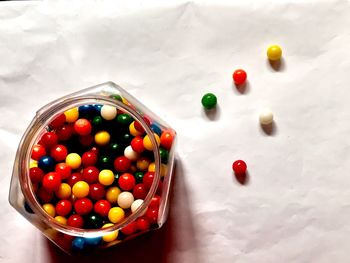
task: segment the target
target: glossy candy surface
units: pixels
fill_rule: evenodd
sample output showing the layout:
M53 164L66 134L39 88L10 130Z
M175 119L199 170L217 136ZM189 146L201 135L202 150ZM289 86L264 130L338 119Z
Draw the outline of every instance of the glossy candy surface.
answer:
M246 82L247 76L246 72L242 69L237 69L239 70L235 70L233 74L233 80L236 85L241 85L245 83Z
M203 96L201 102L204 108L208 110L215 108L217 104L217 97L212 93L208 93L204 95Z

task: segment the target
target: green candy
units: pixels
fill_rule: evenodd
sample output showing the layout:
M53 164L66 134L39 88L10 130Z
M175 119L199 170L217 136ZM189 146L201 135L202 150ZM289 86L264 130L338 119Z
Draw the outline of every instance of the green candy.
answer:
M211 93L206 93L208 94L205 94L202 98L201 102L204 108L208 110L211 109L212 109L216 106L217 102L217 99L215 95Z
M102 124L103 120L101 116L95 116L92 121L92 124L95 126L100 126Z
M144 173L139 171L140 172L135 172L134 174L135 180L136 178L137 183L142 183L143 181Z
M163 148L159 148L159 153L161 158L161 162L166 164L168 161L169 154L168 150L167 150Z
M111 167L111 158L109 156L103 155L105 156L101 156L99 160L99 165L100 163L101 168L106 169Z
M118 94L112 94L114 95L110 95L110 98L117 100L122 102L122 97Z
M85 222L84 227L88 229L98 229L102 227L103 225L103 218L99 215L94 213L91 213L85 218Z
M133 118L128 114L119 114L117 117L118 124L119 123L125 126L131 125L130 124L133 120Z

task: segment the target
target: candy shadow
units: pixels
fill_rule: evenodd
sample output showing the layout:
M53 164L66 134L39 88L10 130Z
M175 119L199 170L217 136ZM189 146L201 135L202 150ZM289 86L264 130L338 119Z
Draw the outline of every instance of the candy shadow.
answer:
M277 126L275 122L274 121L270 124L265 125L261 124L260 125L261 131L266 135L271 136L275 136L277 133Z
M284 59L282 56L282 58L276 61L268 60L267 61L267 65L268 63L270 70L271 68L271 71L277 72L281 72L286 70L286 64Z
M82 256L70 256L66 254L44 237L47 248L47 254L45 262L54 263L74 263L78 262L91 263L108 263L123 262L136 263L140 262L145 263L160 263L165 262L174 263L178 262L176 257L176 252L192 250L191 262L199 262L198 246L193 220L193 216L188 193L184 180L184 171L180 160L177 160L173 180L173 188L171 194L169 215L167 220L163 227L159 229L137 237L126 242L107 249Z
M208 110L203 108L202 111L202 116L204 116L208 118L209 120L214 121L219 120L221 114L221 110L219 105L216 105L216 107L212 109Z
M238 92L235 92L243 95L244 94L248 94L250 91L250 84L247 80L245 83L239 85L234 83L232 85L234 90Z
M240 174L234 173L234 176L237 182L242 185L248 185L250 180L249 172L247 170L244 174Z

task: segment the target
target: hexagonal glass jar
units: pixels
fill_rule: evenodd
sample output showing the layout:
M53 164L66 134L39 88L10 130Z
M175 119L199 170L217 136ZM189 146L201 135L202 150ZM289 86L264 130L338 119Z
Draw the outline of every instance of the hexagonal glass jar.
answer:
M107 82L66 96L49 103L38 111L22 138L18 148L14 164L9 196L9 202L15 209L34 225L50 240L67 253L85 253L97 249L106 248L162 226L166 220L169 207L169 193L172 180L174 163L174 147L177 135L173 129L134 97L117 85L111 82ZM123 219L113 223L109 227L89 229L85 227L78 228L67 225L64 218L74 214L74 204L78 199L73 196L69 199L73 207L70 213L59 221L55 215L51 216L43 207L43 201L37 196L38 188L43 187L43 182L32 183L30 175L30 168L38 166L38 162L31 159L33 148L39 141L44 133L55 130L50 124L66 111L73 108L81 110L79 107L95 107L97 113L105 104L115 107L118 113L127 114L144 129L143 138L147 135L152 146L148 154L152 159L143 174L149 171L153 172L154 177L141 204L132 213L129 208L125 210L125 215ZM172 139L172 143L167 145L164 150L161 139L164 132ZM109 187L115 186L121 188L118 184L120 175L115 169L109 168L114 172L116 184L105 186L105 191ZM150 227L139 222L140 218L147 219L154 217L149 221ZM128 171L129 174L135 172L135 159ZM150 204L159 202L159 196L161 202L156 206L152 206L153 211L149 213ZM103 224L109 223L109 216L102 217ZM53 206L57 201L56 192L52 200ZM82 173L82 166L75 170L75 172ZM118 203L112 203L111 207L118 207ZM131 135L130 139L135 138ZM83 214L82 218L86 220Z

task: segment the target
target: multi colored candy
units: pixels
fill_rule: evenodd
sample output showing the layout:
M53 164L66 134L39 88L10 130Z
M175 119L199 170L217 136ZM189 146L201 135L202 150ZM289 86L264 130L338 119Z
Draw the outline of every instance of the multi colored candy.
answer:
M67 110L58 116L48 125L47 129L32 148L29 175L37 198L45 212L60 224L83 229L98 229L110 227L122 221L141 207L153 183L155 176L154 146L150 136L145 131L144 127L130 115L110 105L84 105ZM85 238L64 236L71 244L72 250L81 250L123 238L136 232L147 230L157 223L161 189L162 177L156 193L149 206L144 209L140 217L133 222L121 229L122 235L117 231L113 231L99 238ZM161 126L151 121L147 116L143 118L153 132L154 141L159 147L159 154L162 162L161 171L161 177L166 173L169 151L173 143L174 135L171 130L163 130ZM205 103L209 108L213 106L213 96Z

